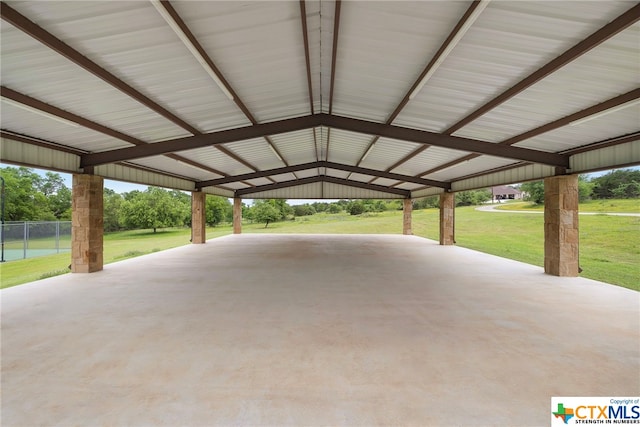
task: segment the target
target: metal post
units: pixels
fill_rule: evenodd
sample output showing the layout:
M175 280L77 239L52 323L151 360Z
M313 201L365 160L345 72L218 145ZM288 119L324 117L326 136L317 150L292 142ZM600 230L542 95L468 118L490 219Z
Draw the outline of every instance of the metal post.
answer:
M56 253L60 253L59 246L60 231L59 224L60 226L60 221L56 221L56 243L55 245Z
M23 239L23 259L26 259L27 257L28 234L28 222L26 221L24 222Z
M5 202L5 181L3 177L0 177L1 182L0 199L0 214L1 228L0 233L1 251L1 255L0 262L5 262Z

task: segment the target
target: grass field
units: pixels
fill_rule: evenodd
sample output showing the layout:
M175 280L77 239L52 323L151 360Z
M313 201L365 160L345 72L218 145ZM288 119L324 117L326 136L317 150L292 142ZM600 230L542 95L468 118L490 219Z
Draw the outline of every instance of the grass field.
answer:
M619 213L640 213L640 199L611 199L605 200L602 199L598 200L591 200L580 203L579 208L581 212L610 213L612 212ZM544 205L535 205L530 202L510 202L495 207L496 209L505 210L521 210L544 211Z
M582 276L640 291L640 217L626 217L595 215L580 217L580 244ZM476 211L473 207L456 208L456 239L457 245L540 266L543 266L543 215L529 215L514 213L496 213ZM347 214L322 214L269 224L269 228L264 228L264 224L243 224L243 233L374 234L398 234L402 232L402 211L394 211L377 214L354 216ZM155 234L149 231L133 231L106 234L104 260L108 263L189 243L190 229L160 231ZM3 288L68 271L69 254L62 254L6 263L0 266ZM415 235L438 240L439 213L437 208L413 211L413 231ZM207 230L207 238L230 234L232 230L230 225Z

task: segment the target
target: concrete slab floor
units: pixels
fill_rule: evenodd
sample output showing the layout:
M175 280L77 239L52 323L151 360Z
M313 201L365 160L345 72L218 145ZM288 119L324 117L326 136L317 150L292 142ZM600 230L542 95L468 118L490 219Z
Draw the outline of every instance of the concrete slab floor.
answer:
M2 291L2 426L65 425L93 426L336 425L359 426L390 425L549 425L552 396L627 396L640 394L640 300L637 292L581 278L559 278L545 275L540 268L456 247L440 247L436 242L412 236L234 235L108 265L103 272L60 276Z

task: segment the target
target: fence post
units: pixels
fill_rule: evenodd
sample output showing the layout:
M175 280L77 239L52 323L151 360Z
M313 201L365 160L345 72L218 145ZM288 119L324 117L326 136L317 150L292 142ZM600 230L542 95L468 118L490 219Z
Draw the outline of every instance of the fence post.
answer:
M24 221L23 241L23 259L26 259L27 257L28 236L28 229L29 231L28 225L28 221Z
M55 245L56 253L60 253L59 249L59 245L60 229L59 230L60 221L56 221L56 241Z

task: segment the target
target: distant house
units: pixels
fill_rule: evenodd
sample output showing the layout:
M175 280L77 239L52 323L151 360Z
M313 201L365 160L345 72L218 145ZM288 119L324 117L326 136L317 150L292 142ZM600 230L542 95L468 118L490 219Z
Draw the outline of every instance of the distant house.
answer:
M492 199L497 201L504 200L518 200L523 198L523 195L521 191L515 188L508 186L497 186L492 188Z

